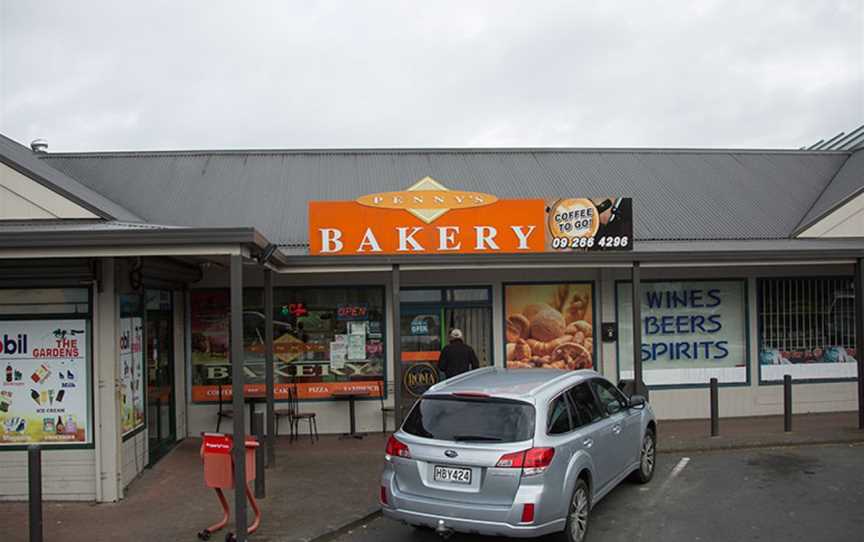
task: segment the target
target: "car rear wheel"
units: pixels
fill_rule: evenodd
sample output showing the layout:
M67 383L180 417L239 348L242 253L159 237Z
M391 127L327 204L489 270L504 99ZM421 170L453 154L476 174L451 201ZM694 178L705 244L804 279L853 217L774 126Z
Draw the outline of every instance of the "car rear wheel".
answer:
M583 542L586 540L589 522L590 508L590 494L588 486L584 480L580 479L577 482L572 495L568 513L564 535L564 539L568 542Z
M636 480L640 483L648 483L652 478L654 473L656 461L656 438L654 433L651 429L647 429L641 445L640 454L640 460L639 467L636 472Z

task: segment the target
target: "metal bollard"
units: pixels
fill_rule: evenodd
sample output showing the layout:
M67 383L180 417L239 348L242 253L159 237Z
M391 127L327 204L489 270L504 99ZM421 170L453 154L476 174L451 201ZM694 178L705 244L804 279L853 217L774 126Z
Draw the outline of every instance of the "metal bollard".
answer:
M784 391L784 432L792 432L792 379L791 375L786 374L783 381Z
M718 403L719 387L717 378L710 378L710 404L711 426L711 436L715 437L719 435L719 410Z
M42 484L41 447L37 445L32 445L28 447L28 472L29 494L29 530L30 542L43 542Z
M266 498L265 462L266 446L264 446L264 413L254 412L251 422L251 427L253 435L255 435L260 445L255 449L256 467L256 475L254 487L254 494L257 499Z

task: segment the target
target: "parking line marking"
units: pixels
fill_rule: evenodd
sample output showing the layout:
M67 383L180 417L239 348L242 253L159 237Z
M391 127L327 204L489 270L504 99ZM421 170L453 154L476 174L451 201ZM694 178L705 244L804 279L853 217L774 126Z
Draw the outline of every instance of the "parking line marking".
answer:
M690 459L689 457L683 457L673 469L669 477L670 480L677 476L686 466L689 463Z
M671 472L668 478L663 481L663 482L658 489L656 496L662 494L669 485L674 479L686 466L689 463L690 459L689 457L683 457L676 465Z

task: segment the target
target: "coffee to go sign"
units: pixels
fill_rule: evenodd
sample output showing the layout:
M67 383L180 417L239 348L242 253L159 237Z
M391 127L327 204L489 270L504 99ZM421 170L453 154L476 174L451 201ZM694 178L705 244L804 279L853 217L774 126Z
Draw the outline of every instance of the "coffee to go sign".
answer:
M313 201L309 203L310 253L314 255L338 255L488 253L521 253L620 250L632 250L632 204L629 198L602 197L598 198L530 199L499 199L491 194L451 190L427 176L405 191L377 193L363 196L354 201Z

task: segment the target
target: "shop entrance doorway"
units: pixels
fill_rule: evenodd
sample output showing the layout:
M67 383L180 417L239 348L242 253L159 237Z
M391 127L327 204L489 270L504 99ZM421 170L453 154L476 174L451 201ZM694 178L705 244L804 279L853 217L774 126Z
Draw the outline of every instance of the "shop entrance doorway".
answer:
M147 369L147 396L149 459L151 465L167 453L176 442L175 403L173 346L173 307L171 291L162 290L146 290L145 340L146 344L145 356Z
M438 379L437 365L441 350L447 344L449 332L455 327L463 331L465 342L475 350L481 367L492 365L492 308L491 287L456 287L452 288L409 288L400 290L401 305L400 338L401 345L403 414L407 414L416 399Z

